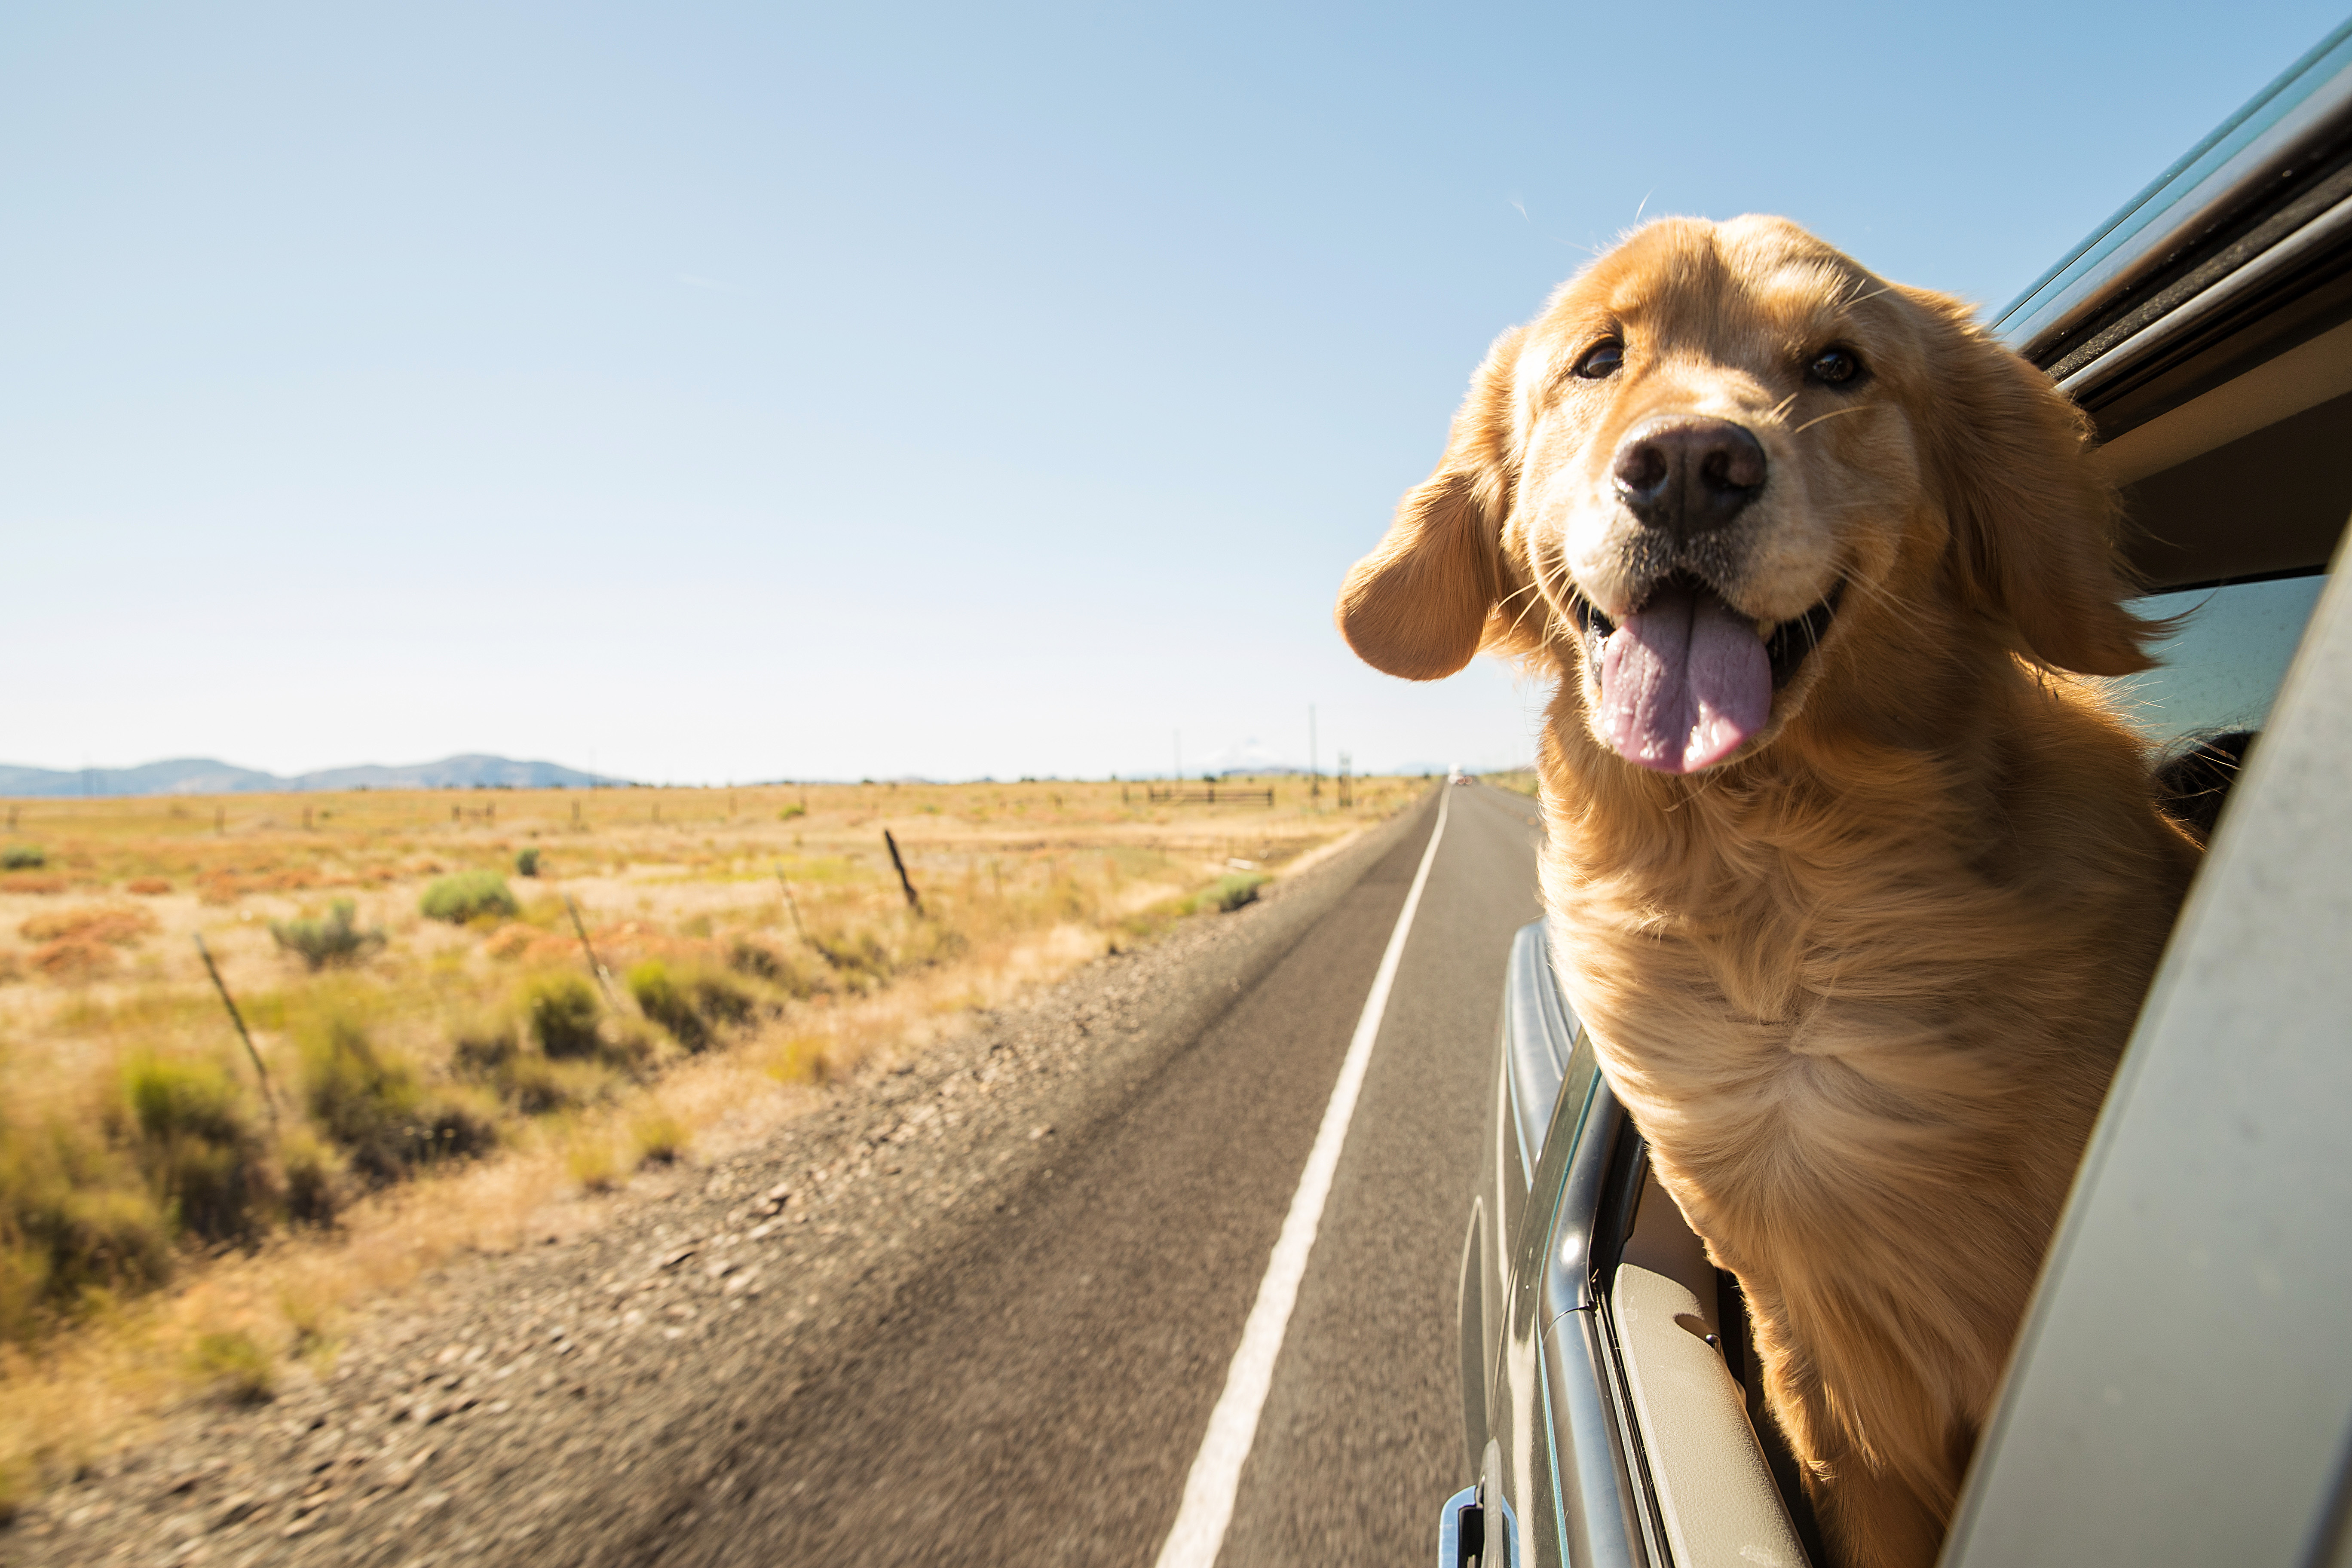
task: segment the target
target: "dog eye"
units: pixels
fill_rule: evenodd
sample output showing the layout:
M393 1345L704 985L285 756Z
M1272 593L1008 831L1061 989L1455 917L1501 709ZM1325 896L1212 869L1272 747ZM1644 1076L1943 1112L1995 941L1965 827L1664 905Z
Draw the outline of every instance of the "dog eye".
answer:
M1589 379L1602 379L1613 374L1622 367L1624 346L1617 340L1608 339L1598 343L1589 350L1577 363L1574 374L1580 377Z
M1822 351L1808 366L1808 379L1832 385L1843 384L1853 381L1862 372L1861 362L1853 352L1840 345Z

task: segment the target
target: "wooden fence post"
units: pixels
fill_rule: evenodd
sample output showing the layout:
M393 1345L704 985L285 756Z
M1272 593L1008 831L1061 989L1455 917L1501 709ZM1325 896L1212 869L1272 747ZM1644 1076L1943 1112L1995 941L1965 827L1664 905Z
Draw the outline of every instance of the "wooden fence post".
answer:
M610 973L594 951L585 930L582 916L572 895L565 893L563 899L580 943L609 1005L616 1012L621 1011Z
M809 937L780 861L774 868L774 873L780 884L786 906L790 913L797 934L803 942L814 948L818 946Z
M205 966L223 1002L255 1068L274 1129L278 1124L278 1113L268 1072L238 1009L222 978L202 934L194 932L194 941Z
M884 836L893 865L897 870L908 905L919 916L924 914L918 893L913 887L898 847L890 831L885 828Z

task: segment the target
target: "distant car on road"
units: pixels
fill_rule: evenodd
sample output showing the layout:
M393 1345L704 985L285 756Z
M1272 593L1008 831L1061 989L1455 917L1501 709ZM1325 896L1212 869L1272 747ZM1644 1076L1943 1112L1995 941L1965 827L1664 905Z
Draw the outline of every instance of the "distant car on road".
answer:
M2090 412L2133 524L2132 563L2155 592L2137 608L2157 617L2196 612L2126 696L2167 762L2158 776L2174 811L2214 836L2087 1155L1945 1550L1945 1563L2352 1563L2352 1355L2342 1333L2352 1292L2352 598L2326 574L2352 507L2352 25L2347 23L2175 165L2003 312L1995 327ZM1510 960L1479 1176L1461 1261L1460 1374L1471 1485L1442 1508L1440 1567L1708 1568L1826 1563L1789 1454L1763 1409L1738 1285L1715 1269L1661 1185L1557 984L1540 921L1520 931Z

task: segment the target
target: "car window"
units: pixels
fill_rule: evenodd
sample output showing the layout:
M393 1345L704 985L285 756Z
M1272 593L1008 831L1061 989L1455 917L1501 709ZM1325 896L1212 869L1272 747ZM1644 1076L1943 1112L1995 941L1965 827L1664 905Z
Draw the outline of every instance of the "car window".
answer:
M2326 578L2317 574L2147 595L2130 604L2136 614L2153 620L2186 616L2174 636L2150 647L2158 668L2110 683L2126 716L2158 747L2168 747L2189 735L2219 731L2261 731L2271 706Z

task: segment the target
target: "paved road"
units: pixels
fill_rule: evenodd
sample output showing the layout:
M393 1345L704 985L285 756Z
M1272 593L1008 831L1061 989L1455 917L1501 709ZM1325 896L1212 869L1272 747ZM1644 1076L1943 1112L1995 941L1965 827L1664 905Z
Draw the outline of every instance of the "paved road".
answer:
M1130 1086L1125 1104L1074 1138L1035 1200L932 1278L866 1353L844 1359L741 1435L734 1506L704 1507L637 1544L646 1559L669 1563L1150 1564L1166 1532L1380 960L1437 816L1434 794L1410 826L1216 1021ZM1438 1501L1464 1481L1453 1323L1456 1273L1508 936L1537 911L1530 802L1497 789L1454 788L1450 816L1404 954L1226 1535L1221 1563L1409 1563L1427 1556Z

